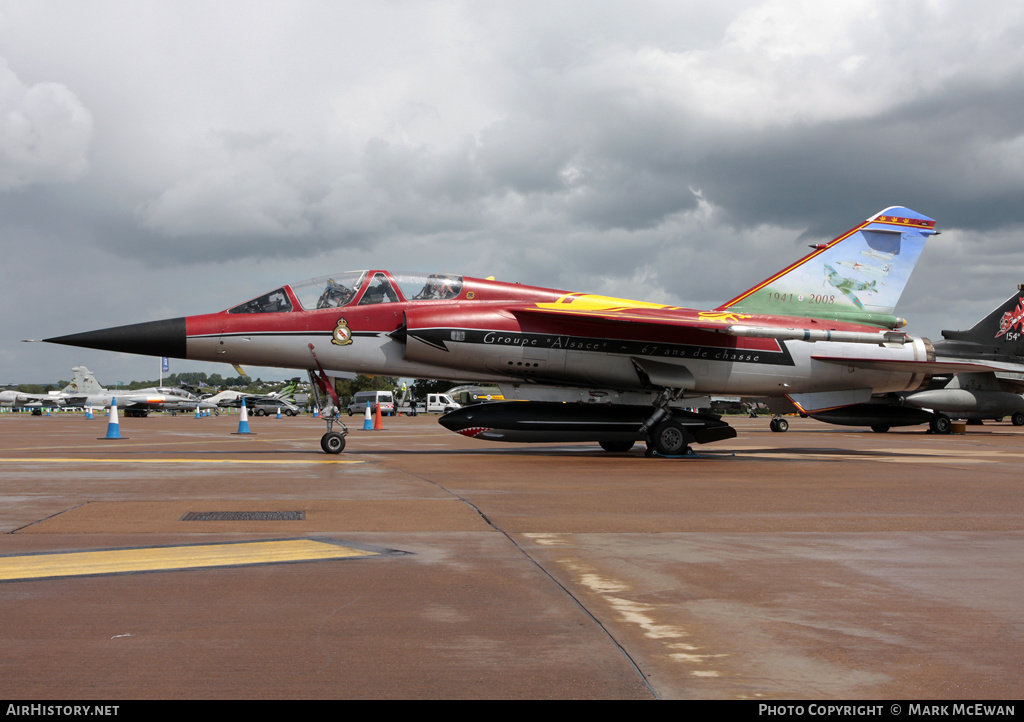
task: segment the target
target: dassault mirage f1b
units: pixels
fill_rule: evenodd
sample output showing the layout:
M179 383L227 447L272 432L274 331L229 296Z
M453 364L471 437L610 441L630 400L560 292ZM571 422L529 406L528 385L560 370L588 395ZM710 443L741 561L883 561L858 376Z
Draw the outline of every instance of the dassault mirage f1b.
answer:
M53 343L174 358L304 369L329 404L322 449L335 454L345 448L344 434L332 430L341 405L327 371L341 371L375 375L615 390L646 397L642 414L633 408L596 415L590 423L577 409L567 413L564 405L529 401L501 411L505 426L541 428L540 433L507 434L462 410L443 417L447 427L477 438L532 441L592 440L610 449L628 448L639 439L664 456L685 453L689 444L732 438L736 432L715 415L683 411L687 399L711 394L752 397L787 397L802 410L811 411L864 402L876 394L921 388L929 375L913 365L933 360L931 342L899 331L906 323L892 312L927 238L936 233L934 220L904 207L891 207L877 214L721 306L707 311L446 274L391 273L383 270L349 272L286 285L221 312L136 324L45 339ZM863 274L856 266L865 258L884 261L886 273Z

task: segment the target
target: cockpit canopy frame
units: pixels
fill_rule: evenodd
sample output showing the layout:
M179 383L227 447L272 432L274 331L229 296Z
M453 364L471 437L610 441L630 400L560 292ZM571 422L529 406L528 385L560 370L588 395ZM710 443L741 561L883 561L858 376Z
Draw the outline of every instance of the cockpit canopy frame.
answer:
M226 312L236 314L291 312L295 310L312 311L337 308L352 305L368 305L406 301L447 301L456 299L463 293L464 277L456 274L401 272L393 274L382 270L361 270L316 277L278 289L231 308Z

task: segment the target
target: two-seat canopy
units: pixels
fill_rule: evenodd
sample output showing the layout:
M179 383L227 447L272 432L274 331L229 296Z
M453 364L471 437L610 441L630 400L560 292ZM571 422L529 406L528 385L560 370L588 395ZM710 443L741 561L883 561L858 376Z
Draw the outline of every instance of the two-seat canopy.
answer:
M282 287L229 309L229 313L241 314L262 313L282 313L297 310L309 311L355 305L365 305L406 301L452 300L459 296L463 288L463 276L446 274L402 273L392 274L385 271L363 271L347 272L319 277Z

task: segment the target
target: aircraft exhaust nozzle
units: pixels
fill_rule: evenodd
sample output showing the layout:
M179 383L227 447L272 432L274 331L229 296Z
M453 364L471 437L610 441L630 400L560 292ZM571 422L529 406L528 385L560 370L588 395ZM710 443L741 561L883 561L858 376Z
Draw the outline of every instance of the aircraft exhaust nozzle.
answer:
M186 347L186 317L140 323L44 339L44 342L102 350L153 356L164 356L178 358L187 358Z

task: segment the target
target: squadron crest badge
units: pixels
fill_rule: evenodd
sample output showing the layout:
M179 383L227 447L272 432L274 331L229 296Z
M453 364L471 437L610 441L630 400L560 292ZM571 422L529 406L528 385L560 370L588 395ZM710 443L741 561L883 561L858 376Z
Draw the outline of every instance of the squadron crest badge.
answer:
M343 318L339 318L335 329L332 335L332 344L344 346L352 344L352 333L347 325L347 321Z

